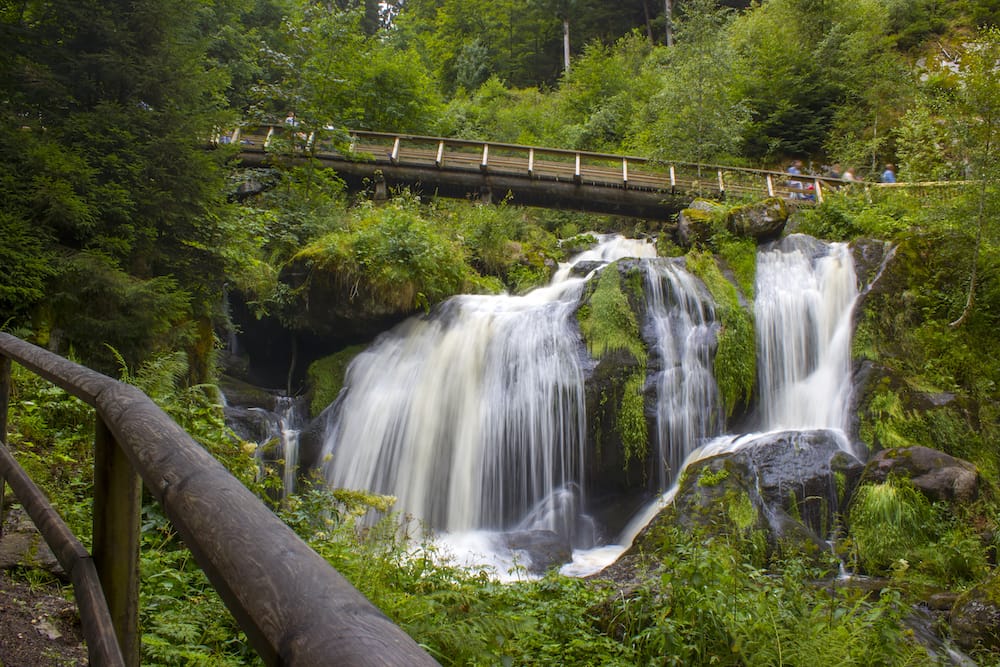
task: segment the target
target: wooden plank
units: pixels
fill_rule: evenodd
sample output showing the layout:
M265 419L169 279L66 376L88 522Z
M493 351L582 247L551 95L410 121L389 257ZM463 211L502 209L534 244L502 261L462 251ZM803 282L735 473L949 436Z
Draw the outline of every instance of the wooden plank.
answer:
M93 559L102 585L121 650L127 666L139 666L140 648L138 621L139 611L139 547L141 504L141 484L138 476L101 418L97 418L95 429L93 525Z

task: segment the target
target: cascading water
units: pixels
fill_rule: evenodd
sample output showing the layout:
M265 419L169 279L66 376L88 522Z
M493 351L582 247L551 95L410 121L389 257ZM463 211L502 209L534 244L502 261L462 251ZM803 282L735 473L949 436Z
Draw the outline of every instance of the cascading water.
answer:
M656 387L656 418L659 461L659 489L667 489L674 482L687 455L707 437L721 433L723 426L718 389L714 378L712 364L718 327L711 298L702 283L669 259L646 262L647 308L651 356L660 369L649 379Z
M850 351L853 307L858 294L853 260L846 244L826 244L805 235L791 235L758 253L755 304L758 358L759 426L762 431L828 429L842 448L852 454L850 442L844 431L847 425L851 383ZM672 499L675 489L671 489L643 510L623 531L617 544L574 553L574 561L561 570L566 574L581 576L596 572L617 559L644 526ZM756 434L728 435L698 442L698 433L692 432L693 439L681 444L688 455L682 466L710 456L732 452L753 441ZM659 409L669 404L668 412L679 408L673 406L674 397L661 390L658 394Z
M774 248L760 253L757 265L757 292L755 307L758 337L759 400L762 427L766 430L822 428L843 429L847 426L848 403L850 396L850 352L853 306L858 294L853 260L846 244L825 244L804 235L791 235Z
M508 530L527 520L530 529L547 528L578 542L589 539L566 514L579 508L584 499L568 500L567 493L580 494L584 458L585 416L580 335L572 316L584 282L563 268L551 285L522 296L455 296L428 317L412 319L381 338L351 364L324 451L332 455L326 475L332 485L397 496L396 509L426 522L433 528L451 532L479 529ZM576 259L610 261L623 256L655 256L653 245L614 237Z
M351 364L325 440L330 485L397 496L396 509L447 533L548 529L558 532L578 547L589 547L592 534L580 522L586 427L584 392L585 360L573 315L585 282L564 265L549 286L522 296L459 296L448 301L428 316L412 319L383 336ZM764 430L825 428L839 430L845 428L850 386L851 311L857 294L851 256L843 244L826 245L807 237L794 235L759 253L755 304L758 332L759 427ZM651 352L647 391L655 388L660 488L673 484L686 459L731 451L743 440L737 436L715 437L724 425L712 368L717 325L712 302L703 285L672 260L656 259L653 245L611 237L575 260L607 263L623 257L644 257L648 313L644 333ZM627 545L642 523L638 519L620 540ZM614 548L604 550L602 558L616 556Z

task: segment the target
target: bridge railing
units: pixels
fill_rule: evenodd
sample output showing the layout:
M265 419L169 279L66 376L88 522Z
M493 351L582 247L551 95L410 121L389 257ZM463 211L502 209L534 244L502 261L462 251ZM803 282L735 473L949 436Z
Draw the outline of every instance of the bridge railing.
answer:
M0 497L6 480L72 580L92 665L138 665L138 571L140 479L158 503L247 636L250 643L268 665L437 665L436 661L368 601L140 390L81 366L0 331ZM92 557L83 548L14 459L6 444L11 360L84 401L96 410Z
M250 150L288 150L327 158L382 162L398 165L521 176L541 180L573 181L593 186L690 194L703 196L756 198L772 196L805 204L822 202L831 192L865 193L871 200L901 192L924 200L945 199L977 182L971 181L904 182L888 184L814 175L794 175L779 171L678 161L665 161L633 156L487 141L355 130L329 129L306 133L286 125L265 125L237 130L232 137L243 136L243 144Z
M642 157L484 141L362 131L348 131L346 140L338 143L326 141L323 130L306 134L286 126L259 126L238 130L230 141L240 141L242 149L263 151L275 146L317 156L456 171L476 171L542 180L569 181L594 186L671 193L679 192L709 197L755 197L774 196L807 204L819 202L830 192L851 186L840 179L809 175L793 176L782 172L709 164L653 160ZM298 135L298 141L287 141L289 135Z

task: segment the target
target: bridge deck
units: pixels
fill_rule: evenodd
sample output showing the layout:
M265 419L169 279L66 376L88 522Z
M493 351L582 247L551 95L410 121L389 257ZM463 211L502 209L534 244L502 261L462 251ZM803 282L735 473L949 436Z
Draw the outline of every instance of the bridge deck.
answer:
M688 205L693 197L726 198L757 198L775 196L805 204L821 201L825 193L848 185L838 179L807 176L792 177L781 172L678 162L658 162L639 157L434 137L355 131L338 135L299 132L284 125L241 129L226 137L223 143L238 143L241 157L248 164L264 164L272 153L296 159L315 158L334 168L349 184L360 187L382 178L388 187L404 185L425 192L451 197L497 199L510 196L515 203L662 219Z

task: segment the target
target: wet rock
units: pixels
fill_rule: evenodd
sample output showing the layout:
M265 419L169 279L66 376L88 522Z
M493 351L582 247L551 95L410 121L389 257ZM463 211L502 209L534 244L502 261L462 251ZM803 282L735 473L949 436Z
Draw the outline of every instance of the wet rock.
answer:
M974 465L967 461L953 457L937 450L921 446L912 446L886 449L878 452L868 464L864 474L864 480L879 483L885 482L888 477L895 475L909 479L913 485L933 501L970 502L978 496L979 486L979 475Z
M529 573L540 575L552 568L557 567L572 560L572 549L568 540L553 531L547 530L529 530L507 533L503 535L504 546L519 555L518 563L524 566Z
M971 589L960 597L951 611L950 622L954 641L962 648L968 650L977 648L995 650L1000 649L1000 581L995 573L989 579Z
M661 521L727 531L763 530L771 546L788 545L808 551L821 548L835 527L838 514L846 505L863 469L863 463L847 449L844 433L832 430L808 430L755 434L725 446L726 451L689 464L671 506L664 510L637 539L632 549L642 551L652 548L644 538Z

